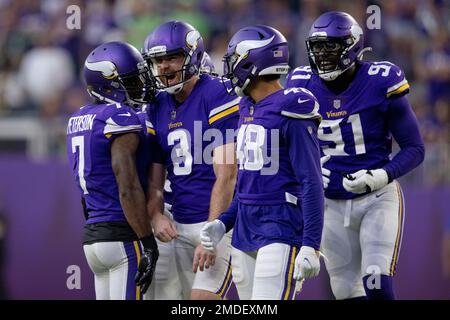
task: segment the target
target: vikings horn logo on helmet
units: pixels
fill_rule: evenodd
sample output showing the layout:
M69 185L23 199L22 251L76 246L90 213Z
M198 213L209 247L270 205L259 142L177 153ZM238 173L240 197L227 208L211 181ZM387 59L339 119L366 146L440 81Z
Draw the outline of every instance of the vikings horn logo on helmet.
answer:
M274 35L270 38L265 40L245 40L237 44L235 51L239 56L242 56L248 53L249 50L261 48L271 43L274 38Z
M91 63L90 63L86 61L85 65L88 70L101 72L103 76L107 79L112 79L118 76L117 68L116 68L115 64L110 61L102 61Z

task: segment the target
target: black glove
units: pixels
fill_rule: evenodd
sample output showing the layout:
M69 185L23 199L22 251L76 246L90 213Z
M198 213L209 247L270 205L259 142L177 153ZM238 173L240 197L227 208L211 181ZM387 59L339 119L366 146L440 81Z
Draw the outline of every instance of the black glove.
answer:
M142 295L145 294L152 281L154 272L159 255L157 244L153 235L140 239L140 240L144 247L144 249L139 263L138 270L135 277L135 282L137 286L140 286L140 291Z

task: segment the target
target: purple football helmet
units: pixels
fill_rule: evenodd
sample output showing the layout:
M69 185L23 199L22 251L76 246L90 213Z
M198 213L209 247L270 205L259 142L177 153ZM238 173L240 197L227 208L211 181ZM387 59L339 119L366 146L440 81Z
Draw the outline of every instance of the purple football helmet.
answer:
M306 42L310 64L313 72L317 73L321 78L327 81L335 80L341 74L354 65L356 61L362 59L363 52L371 48L364 48L363 30L354 18L345 12L338 12L334 11L325 13L315 20L310 30L308 38Z
M231 86L238 96L244 96L244 91L254 77L264 75L287 74L289 70L288 62L289 60L289 53L287 40L279 31L271 27L263 25L256 25L243 28L236 32L230 41L225 55L223 59L224 76L231 80Z
M131 45L123 42L110 42L101 45L94 49L86 58L83 71L88 93L97 100L109 103L127 103L131 105L145 103L154 96L155 91L155 87L149 75L149 70L145 61L138 50Z
M190 80L192 76L199 74L204 51L203 39L198 31L194 27L187 23L179 21L170 21L161 25L148 35L144 42L143 56L152 70L158 88L172 94L178 93L183 87L184 83ZM185 58L182 69L175 72L181 71L181 81L171 86L166 86L160 78L164 74L159 74L155 65L154 58L172 55L179 53L183 53Z
M209 74L213 76L218 76L218 73L216 73L214 64L211 58L207 52L204 52L203 57L201 61L200 73L203 74Z

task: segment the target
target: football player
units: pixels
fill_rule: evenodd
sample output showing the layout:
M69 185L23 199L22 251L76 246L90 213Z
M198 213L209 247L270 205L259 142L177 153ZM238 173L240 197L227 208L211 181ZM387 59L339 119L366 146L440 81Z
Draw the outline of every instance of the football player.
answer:
M343 12L328 12L323 14L313 23L306 42L310 65L294 69L289 75L287 81L287 87L306 87L318 98L322 120L318 134L323 155L321 160L326 201L322 249L327 258L326 265L330 278L332 290L336 299L366 299L394 299L392 279L396 271L402 236L405 213L403 194L397 179L412 170L424 160L424 146L413 110L406 97L410 89L402 69L389 61L371 62L361 61L364 50L363 30L352 16ZM401 149L391 160L392 137L396 140Z
M293 299L298 287L295 282L318 275L320 268L319 251L323 222L323 204L324 200L320 167L320 152L317 136L317 130L320 120L318 101L310 92L301 88L284 89L280 83L280 75L288 73L289 50L286 38L276 29L262 25L241 28L231 39L224 60L224 71L236 93L241 96L239 127L237 142L238 176L236 195L229 209L217 219L205 225L201 231L201 241L204 248L213 251L224 234L234 226L232 241L232 267L233 279L241 299Z
M152 298L158 300L178 300L183 299L182 288L175 261L174 241L164 242L156 239L158 245L159 257L156 267L154 280L151 288L153 292ZM172 192L170 180L166 179L164 185L164 191L163 195L164 203L164 215L173 221L172 211ZM213 76L219 76L215 71L215 67L210 57L207 52L204 52L201 62L200 71L201 74L209 74ZM149 128L149 132L152 132L153 128Z
M144 128L133 107L138 106L147 98L152 95L153 89L149 86L148 67L137 49L128 44L120 42L110 42L99 46L90 53L85 61L83 73L87 88L94 101L82 107L72 115L68 122L67 137L68 156L74 177L81 192L86 219L84 230L84 251L89 265L95 276L96 299L141 299L151 282L153 272L158 256L158 250L146 209L145 193L148 163L151 157L144 133Z
M147 36L144 46L144 57L150 65L159 90L153 107L149 113L156 138L164 153L164 162L160 164L153 164L151 170L150 197L149 207L152 215L152 222L156 236L163 242L174 241L176 263L184 298L201 299L212 299L223 298L231 284L230 255L229 245L231 236L227 235L220 244L214 266L210 266L212 255L200 246L199 231L207 220L213 220L226 209L232 200L236 176L236 165L234 159L234 131L237 125L239 97L228 95L220 79L206 74L200 74L201 63L204 56L203 40L198 31L189 24L179 21L170 21L159 26ZM163 214L162 195L166 168L172 191L172 207L173 221ZM231 130L231 138L227 140L227 129ZM207 159L212 152L212 159ZM213 144L209 143L214 138Z

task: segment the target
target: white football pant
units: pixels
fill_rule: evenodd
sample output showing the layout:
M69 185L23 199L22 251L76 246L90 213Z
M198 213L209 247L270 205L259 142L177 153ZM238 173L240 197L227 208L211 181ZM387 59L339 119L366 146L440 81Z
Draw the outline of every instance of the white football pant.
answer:
M99 242L83 246L86 258L90 268L94 274L95 282L95 291L97 300L141 300L140 290L135 284L134 279L136 274L139 261L142 251L141 245L139 241L131 241L127 242Z
M204 271L197 270L197 274L192 271L193 260L195 249L200 243L200 231L206 222L191 224L183 224L175 222L176 227L179 235L178 239L172 240L175 252L175 260L180 283L182 287L182 294L184 298L189 299L192 289L199 289L215 293L221 298L224 298L232 284L231 267L230 259L231 255L231 238L232 230L227 233L219 243L217 247L215 264Z
M256 252L243 252L233 247L232 252L232 268L233 280L238 291L240 300L290 300L294 299L298 289L297 284L293 276L295 258L298 253L299 249L286 244L278 243L274 243L261 248Z
M347 299L366 295L362 280L365 275L383 275L394 276L401 244L404 219L404 204L403 195L399 183L394 181L383 188L367 195L350 200L339 200L325 199L325 208L324 225L322 237L322 250L326 257L325 264L330 277L331 286L335 299Z
M183 296L181 284L176 266L174 241L162 242L156 239L159 253L159 257L157 262L153 281L145 296L145 300L176 300L189 299L189 296ZM173 220L169 205L165 203L165 210L164 214L169 218Z

